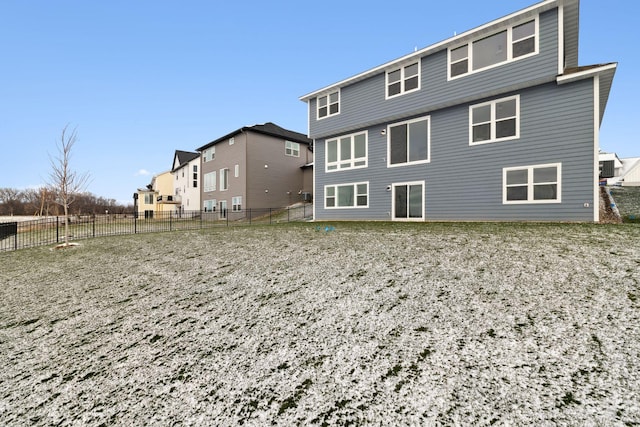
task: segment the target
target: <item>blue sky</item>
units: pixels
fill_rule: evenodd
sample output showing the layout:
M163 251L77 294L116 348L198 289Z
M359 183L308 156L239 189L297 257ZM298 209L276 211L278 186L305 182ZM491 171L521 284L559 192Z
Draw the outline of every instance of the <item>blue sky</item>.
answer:
M72 158L72 169L92 175L87 191L128 204L135 190L149 183L153 174L170 170L175 149L191 151L242 126L271 121L286 128L307 133L307 109L300 96L447 38L536 3L532 0L435 2L422 0L409 0L398 3L374 0L305 2L297 0L247 1L83 0L0 0L0 187L24 188L42 185L50 172L49 154L56 155L56 143L64 126L77 127L78 139ZM640 65L637 37L632 35L640 12L640 2L624 0L581 0L580 65L619 62L601 132L601 147L625 157L640 156L634 125L640 120L638 72Z

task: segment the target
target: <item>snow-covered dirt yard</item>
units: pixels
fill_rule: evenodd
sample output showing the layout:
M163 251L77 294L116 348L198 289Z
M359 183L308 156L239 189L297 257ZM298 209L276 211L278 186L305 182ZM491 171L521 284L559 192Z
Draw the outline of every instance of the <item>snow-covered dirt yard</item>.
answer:
M38 248L0 254L0 425L223 425L376 425L577 425L640 425L640 227L636 225L472 224L333 224L329 231L319 224L307 223L113 237L88 240L69 250Z

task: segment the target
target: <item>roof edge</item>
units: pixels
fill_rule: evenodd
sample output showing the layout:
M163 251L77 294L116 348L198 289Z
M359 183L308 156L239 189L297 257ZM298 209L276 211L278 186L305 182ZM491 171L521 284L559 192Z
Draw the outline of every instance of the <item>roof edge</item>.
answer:
M447 46L468 38L475 33L480 32L490 27L495 26L513 19L521 15L525 15L535 12L542 12L564 4L565 0L545 0L543 1L471 29L453 37L446 39L391 61L335 83L309 93L300 97L300 101L306 102L320 94L324 93L336 88L342 87L355 82L362 80L378 73L393 65L408 61L414 58L423 56L430 54Z

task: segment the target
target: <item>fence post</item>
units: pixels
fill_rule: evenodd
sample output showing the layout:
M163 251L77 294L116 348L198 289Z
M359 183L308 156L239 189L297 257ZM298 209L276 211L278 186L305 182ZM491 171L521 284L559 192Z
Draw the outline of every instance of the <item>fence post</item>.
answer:
M138 233L137 232L137 215L134 215L134 234Z
M56 216L56 243L59 243L59 218L60 217Z
M249 220L249 224L250 226L252 221L251 214L251 208L248 209Z
M95 238L96 234L95 231L96 221L96 217L94 214L93 219L93 225L92 229L93 227L92 233L93 233L92 237Z
M271 226L272 222L272 208L269 208L269 223Z
M172 231L172 211L169 211L169 231Z
M287 207L287 222L290 222L290 207Z

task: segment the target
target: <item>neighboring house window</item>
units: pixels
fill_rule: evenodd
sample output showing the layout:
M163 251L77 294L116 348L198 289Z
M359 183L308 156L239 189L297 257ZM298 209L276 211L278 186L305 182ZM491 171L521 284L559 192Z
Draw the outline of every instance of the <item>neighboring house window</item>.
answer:
M538 18L522 24L510 27L500 32L464 45L449 49L449 79L480 70L537 53Z
M368 207L368 182L357 183L325 186L325 208L329 209L334 208L364 208Z
M336 91L317 98L317 115L318 119L339 114L340 95L339 91Z
M386 97L389 98L420 89L420 61L391 71L386 72L386 86L387 88Z
M397 183L393 185L392 198L393 196L393 220L418 221L424 219L424 181L419 182Z
M203 151L203 158L204 162L207 162L215 159L215 146L211 146L213 147L208 148Z
M226 191L228 188L229 169L227 168L223 168L225 169L220 169L219 173L220 175L220 191Z
M154 195L152 194L145 194L144 200L145 202L145 204L153 204L154 202Z
M197 188L198 184L197 186L198 180L197 165L193 165L193 188Z
M213 200L208 200L204 201L203 207L205 212L215 212L217 203L216 199L211 199Z
M237 178L239 177L239 166L237 163L234 168L234 177Z
M286 156L299 157L300 153L300 144L298 143L293 142L289 141L285 141L285 154Z
M235 138L233 137L229 139L229 145L233 145L235 142Z
M424 163L429 162L430 148L430 124L429 117L416 119L400 123L389 125L387 130L388 146L388 166L396 166L417 163Z
M236 197L232 197L232 211L235 212L240 212L242 209L242 196L234 196Z
M208 173L204 174L204 192L216 191L216 172L210 172L212 173Z
M367 167L367 131L355 134L349 135L326 141L326 172L342 169L349 169Z
M475 145L505 140L514 139L519 137L519 95L513 97L505 98L484 103L470 106L470 145Z
M561 202L561 163L549 164L503 168L503 203L508 204L531 203L557 203Z

